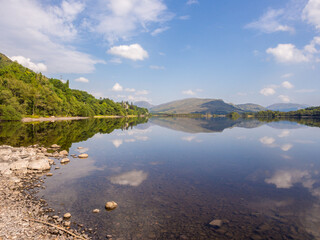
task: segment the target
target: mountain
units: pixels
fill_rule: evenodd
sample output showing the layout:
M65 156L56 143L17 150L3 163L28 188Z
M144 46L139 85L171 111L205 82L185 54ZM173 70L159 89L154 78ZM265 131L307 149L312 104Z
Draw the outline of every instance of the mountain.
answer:
M65 83L57 79L46 77L40 73L36 73L29 69L24 67L16 62L11 61L8 57L0 53L0 120L19 120L24 116L32 115L33 116L82 116L105 115L120 115L118 116L146 114L149 110L124 103L117 103L107 98L99 100L87 92L69 88L69 80Z
M257 104L248 103L246 104L241 104L235 105L239 108L245 111L250 112L254 112L265 111L266 109L266 108L262 106Z
M155 106L146 101L136 101L138 102L134 102L134 106L135 105L138 107L149 109L150 109Z
M233 112L243 113L246 112L253 112L256 107L260 105L248 104L243 104L242 109L236 105L231 104L227 103L220 99L210 99L190 98L187 99L179 100L159 105L151 108L150 111L154 113L177 114L188 114L192 113L207 114L217 114L224 115ZM251 108L251 110L247 109Z
M195 118L178 118L164 117L166 118L158 117L150 118L150 122L160 126L178 131L190 133L202 133L221 132L225 129L234 127L249 128L255 128L265 124L265 123L258 120L252 119L241 119L233 120L229 118Z
M293 103L275 103L277 104L273 104L267 107L268 110L277 111L286 112L295 111L309 107L308 105L299 104Z

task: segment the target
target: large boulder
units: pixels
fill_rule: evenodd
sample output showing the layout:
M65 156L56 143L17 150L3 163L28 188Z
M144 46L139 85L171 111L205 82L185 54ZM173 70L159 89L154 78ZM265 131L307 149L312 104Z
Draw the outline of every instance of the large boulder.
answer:
M16 161L10 164L10 169L13 170L20 170L27 169L28 165L29 162L26 160L20 160Z
M88 154L83 153L83 154L78 155L78 158L88 158Z
M50 165L48 159L44 158L41 159L33 160L29 162L28 167L28 169L42 171L48 170L50 169Z

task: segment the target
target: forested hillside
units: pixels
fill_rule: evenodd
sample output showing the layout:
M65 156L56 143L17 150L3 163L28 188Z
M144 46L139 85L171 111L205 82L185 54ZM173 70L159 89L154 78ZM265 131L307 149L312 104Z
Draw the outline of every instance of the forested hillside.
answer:
M13 62L4 55L0 53L0 119L5 120L18 120L25 116L83 116L106 115L116 115L120 116L133 115L143 115L149 112L147 109L138 107L128 103L116 103L108 98L102 99L97 99L93 96L85 91L75 90L69 88L69 81L64 83L57 79L50 79L44 76L40 73L36 73L29 69L24 67L16 62Z

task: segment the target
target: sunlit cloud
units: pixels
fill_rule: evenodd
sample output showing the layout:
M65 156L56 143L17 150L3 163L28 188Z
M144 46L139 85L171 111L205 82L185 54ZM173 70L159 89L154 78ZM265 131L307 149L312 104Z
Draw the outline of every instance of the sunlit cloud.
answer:
M274 144L275 140L274 138L265 136L265 137L260 138L260 142L263 144L267 145L271 145Z
M294 146L291 144L285 144L281 146L281 149L284 151L288 151Z
M282 138L286 137L290 135L290 131L288 130L284 130L277 136L281 138Z

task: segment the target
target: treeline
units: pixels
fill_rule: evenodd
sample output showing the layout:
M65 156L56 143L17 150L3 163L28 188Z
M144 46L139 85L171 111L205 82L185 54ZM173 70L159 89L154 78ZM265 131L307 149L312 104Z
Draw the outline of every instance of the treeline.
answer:
M283 112L267 110L269 111L262 111L255 113L255 117L262 118L269 118L288 117L286 118L293 117L314 117L319 118L320 116L320 107L309 107L309 108L297 110L298 111Z
M148 122L148 118L121 118L113 119L107 118L97 119L92 118L88 119L73 121L60 121L52 122L30 123L25 124L17 121L0 122L0 145L6 144L12 146L27 146L35 144L39 144L48 147L55 143L60 145L64 149L69 150L69 149L73 143L85 141L98 133L104 134L108 134L112 132L116 129L128 130L139 124Z
M123 116L132 115L144 115L148 114L148 110L144 108L140 108L127 102L117 103L107 98L96 99L94 96L84 91L69 89L69 80L65 83L57 79L49 79L40 73L36 73L29 69L24 67L16 62L13 62L1 53L0 55L0 119L5 120L19 120L24 116L78 116L111 115Z

